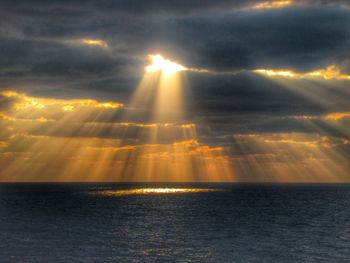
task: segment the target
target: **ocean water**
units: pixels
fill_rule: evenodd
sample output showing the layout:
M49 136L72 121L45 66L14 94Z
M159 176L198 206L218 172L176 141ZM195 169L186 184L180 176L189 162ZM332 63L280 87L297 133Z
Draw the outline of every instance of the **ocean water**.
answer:
M169 185L151 184L136 185L124 184L1 184L0 189L0 262L248 262L350 262L350 185L277 185L237 184L173 184Z

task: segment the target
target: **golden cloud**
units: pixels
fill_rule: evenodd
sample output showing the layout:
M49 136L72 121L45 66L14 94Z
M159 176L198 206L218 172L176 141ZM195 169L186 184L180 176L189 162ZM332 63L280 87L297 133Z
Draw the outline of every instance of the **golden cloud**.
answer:
M350 112L334 112L324 115L307 115L293 116L294 119L309 120L328 120L335 121L342 120L348 118L350 118Z
M324 118L325 118L329 120L340 120L346 118L350 118L350 112L338 112L334 113L331 113L324 116Z
M299 73L292 70L286 69L259 69L253 70L253 72L267 76L272 77L277 77L296 78L300 79L305 78L321 78L327 80L350 80L350 75L344 74L343 74L338 66L334 65L330 65L325 69L321 69L305 73Z
M277 0L273 1L268 1L262 2L257 4L252 7L254 9L266 9L281 8L289 6L293 4L293 1L291 0Z
M89 99L56 99L36 97L29 96L23 93L19 93L15 91L9 90L4 91L0 91L0 96L15 98L16 100L13 108L18 111L21 110L28 110L33 109L40 110L48 107L49 106L56 106L60 107L64 111L73 111L77 107L103 108L117 109L125 106L121 103L113 102L100 102L95 100Z
M296 132L292 133L278 133L256 134L245 134L235 135L233 136L245 144L245 142L254 144L267 150L272 148L269 147L275 147L280 148L288 145L299 148L304 148L304 150L315 148L319 149L323 147L328 147L326 148L334 147L340 145L347 144L347 140L341 138L323 135L321 135L318 133L301 133Z
M14 121L16 119L2 112L0 112L0 120Z

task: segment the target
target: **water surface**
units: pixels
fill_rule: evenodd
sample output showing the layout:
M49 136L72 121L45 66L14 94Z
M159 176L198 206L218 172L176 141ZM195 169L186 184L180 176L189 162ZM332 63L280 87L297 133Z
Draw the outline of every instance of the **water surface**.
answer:
M141 185L121 184L1 184L0 189L0 262L350 262L350 185L281 185L207 184L145 184Z

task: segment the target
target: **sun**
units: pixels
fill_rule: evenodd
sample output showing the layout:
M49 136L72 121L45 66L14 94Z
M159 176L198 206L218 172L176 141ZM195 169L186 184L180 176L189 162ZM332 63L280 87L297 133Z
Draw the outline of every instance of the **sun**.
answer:
M186 70L187 68L168 59L166 59L162 56L158 54L154 55L149 55L149 60L150 58L151 64L147 66L146 66L145 70L149 73L152 73L160 71L166 73L172 73Z

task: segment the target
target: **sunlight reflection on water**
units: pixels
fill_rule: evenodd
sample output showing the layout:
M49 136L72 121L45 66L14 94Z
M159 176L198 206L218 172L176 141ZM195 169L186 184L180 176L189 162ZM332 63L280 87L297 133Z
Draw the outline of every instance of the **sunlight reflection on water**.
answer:
M218 191L222 191L222 189L218 189L198 188L135 188L137 189L117 190L108 190L100 191L96 194L98 194L106 196L117 196L138 195L148 195L167 194L181 194L196 193L200 193Z

